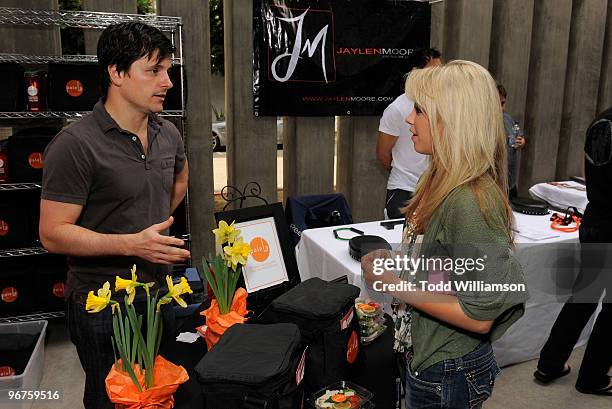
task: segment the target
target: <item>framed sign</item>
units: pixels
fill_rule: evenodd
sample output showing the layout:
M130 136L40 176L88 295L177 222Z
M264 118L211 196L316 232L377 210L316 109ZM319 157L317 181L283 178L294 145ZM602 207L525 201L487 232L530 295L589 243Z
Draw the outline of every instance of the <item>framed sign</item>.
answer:
M225 220L228 224L235 222L234 227L239 229L245 242L251 246L252 251L243 270L242 282L249 294L248 302L249 308L258 313L274 299L300 282L299 274L295 257L294 249L284 215L281 203L272 204L219 212L215 214L216 221Z
M247 292L251 293L263 289L288 281L288 277L275 222L273 217L265 217L265 218L235 223L235 228L239 229L243 238L251 246L251 252L248 262L243 268L243 275Z

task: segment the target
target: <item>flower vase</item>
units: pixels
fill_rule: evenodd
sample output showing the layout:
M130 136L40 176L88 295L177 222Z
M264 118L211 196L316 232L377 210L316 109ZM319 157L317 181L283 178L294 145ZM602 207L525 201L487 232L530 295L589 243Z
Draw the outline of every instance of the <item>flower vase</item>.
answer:
M206 329L202 331L206 342L209 351L215 345L226 330L233 325L237 324L241 324L245 322L247 318L245 318L248 312L246 308L246 299L248 294L244 288L238 288L234 294L229 312L225 314L221 314L217 300L213 299L209 308L200 313L206 318Z
M151 408L168 409L174 407L174 400L173 396L180 385L190 379L184 367L176 365L165 359L158 354L155 358L154 373L154 386L140 392L130 377L126 372L116 369L114 364L105 380L107 394L111 402L115 404L115 409L138 409L142 408L153 409ZM135 364L134 371L140 385L145 385L144 372ZM119 367L121 367L121 360L119 360Z

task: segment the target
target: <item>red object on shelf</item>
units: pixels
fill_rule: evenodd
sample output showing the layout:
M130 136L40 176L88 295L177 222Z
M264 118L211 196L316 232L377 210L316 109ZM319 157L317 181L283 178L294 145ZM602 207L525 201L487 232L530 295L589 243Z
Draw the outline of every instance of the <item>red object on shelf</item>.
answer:
M0 141L0 182L9 182L8 167L8 158L7 141Z
M46 89L47 85L46 77L46 73L42 71L33 71L24 73L27 101L27 107L28 111L36 112L41 111L46 111L47 109Z

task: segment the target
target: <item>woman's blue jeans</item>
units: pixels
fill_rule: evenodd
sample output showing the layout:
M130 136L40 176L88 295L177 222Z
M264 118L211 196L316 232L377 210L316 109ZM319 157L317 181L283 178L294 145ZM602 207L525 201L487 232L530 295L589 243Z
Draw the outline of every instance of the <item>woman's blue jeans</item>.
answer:
M496 362L490 342L482 342L475 350L460 358L444 360L435 364L421 372L412 372L408 364L406 370L406 401L408 409L477 409L482 407L482 403L491 396L495 378L499 374L500 370Z

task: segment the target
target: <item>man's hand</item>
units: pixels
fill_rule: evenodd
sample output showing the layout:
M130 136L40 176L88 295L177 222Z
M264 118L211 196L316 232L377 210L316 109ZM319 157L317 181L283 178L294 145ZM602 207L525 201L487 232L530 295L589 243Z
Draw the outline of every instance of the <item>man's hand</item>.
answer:
M514 147L517 149L522 149L525 145L526 141L524 137L525 136L518 136L515 141L515 143Z
M131 240L129 254L135 256L142 258L154 263L163 264L170 264L184 261L190 257L190 251L178 247L184 246L184 241L180 239L160 234L172 225L174 219L171 215L166 221L153 225L133 235Z

